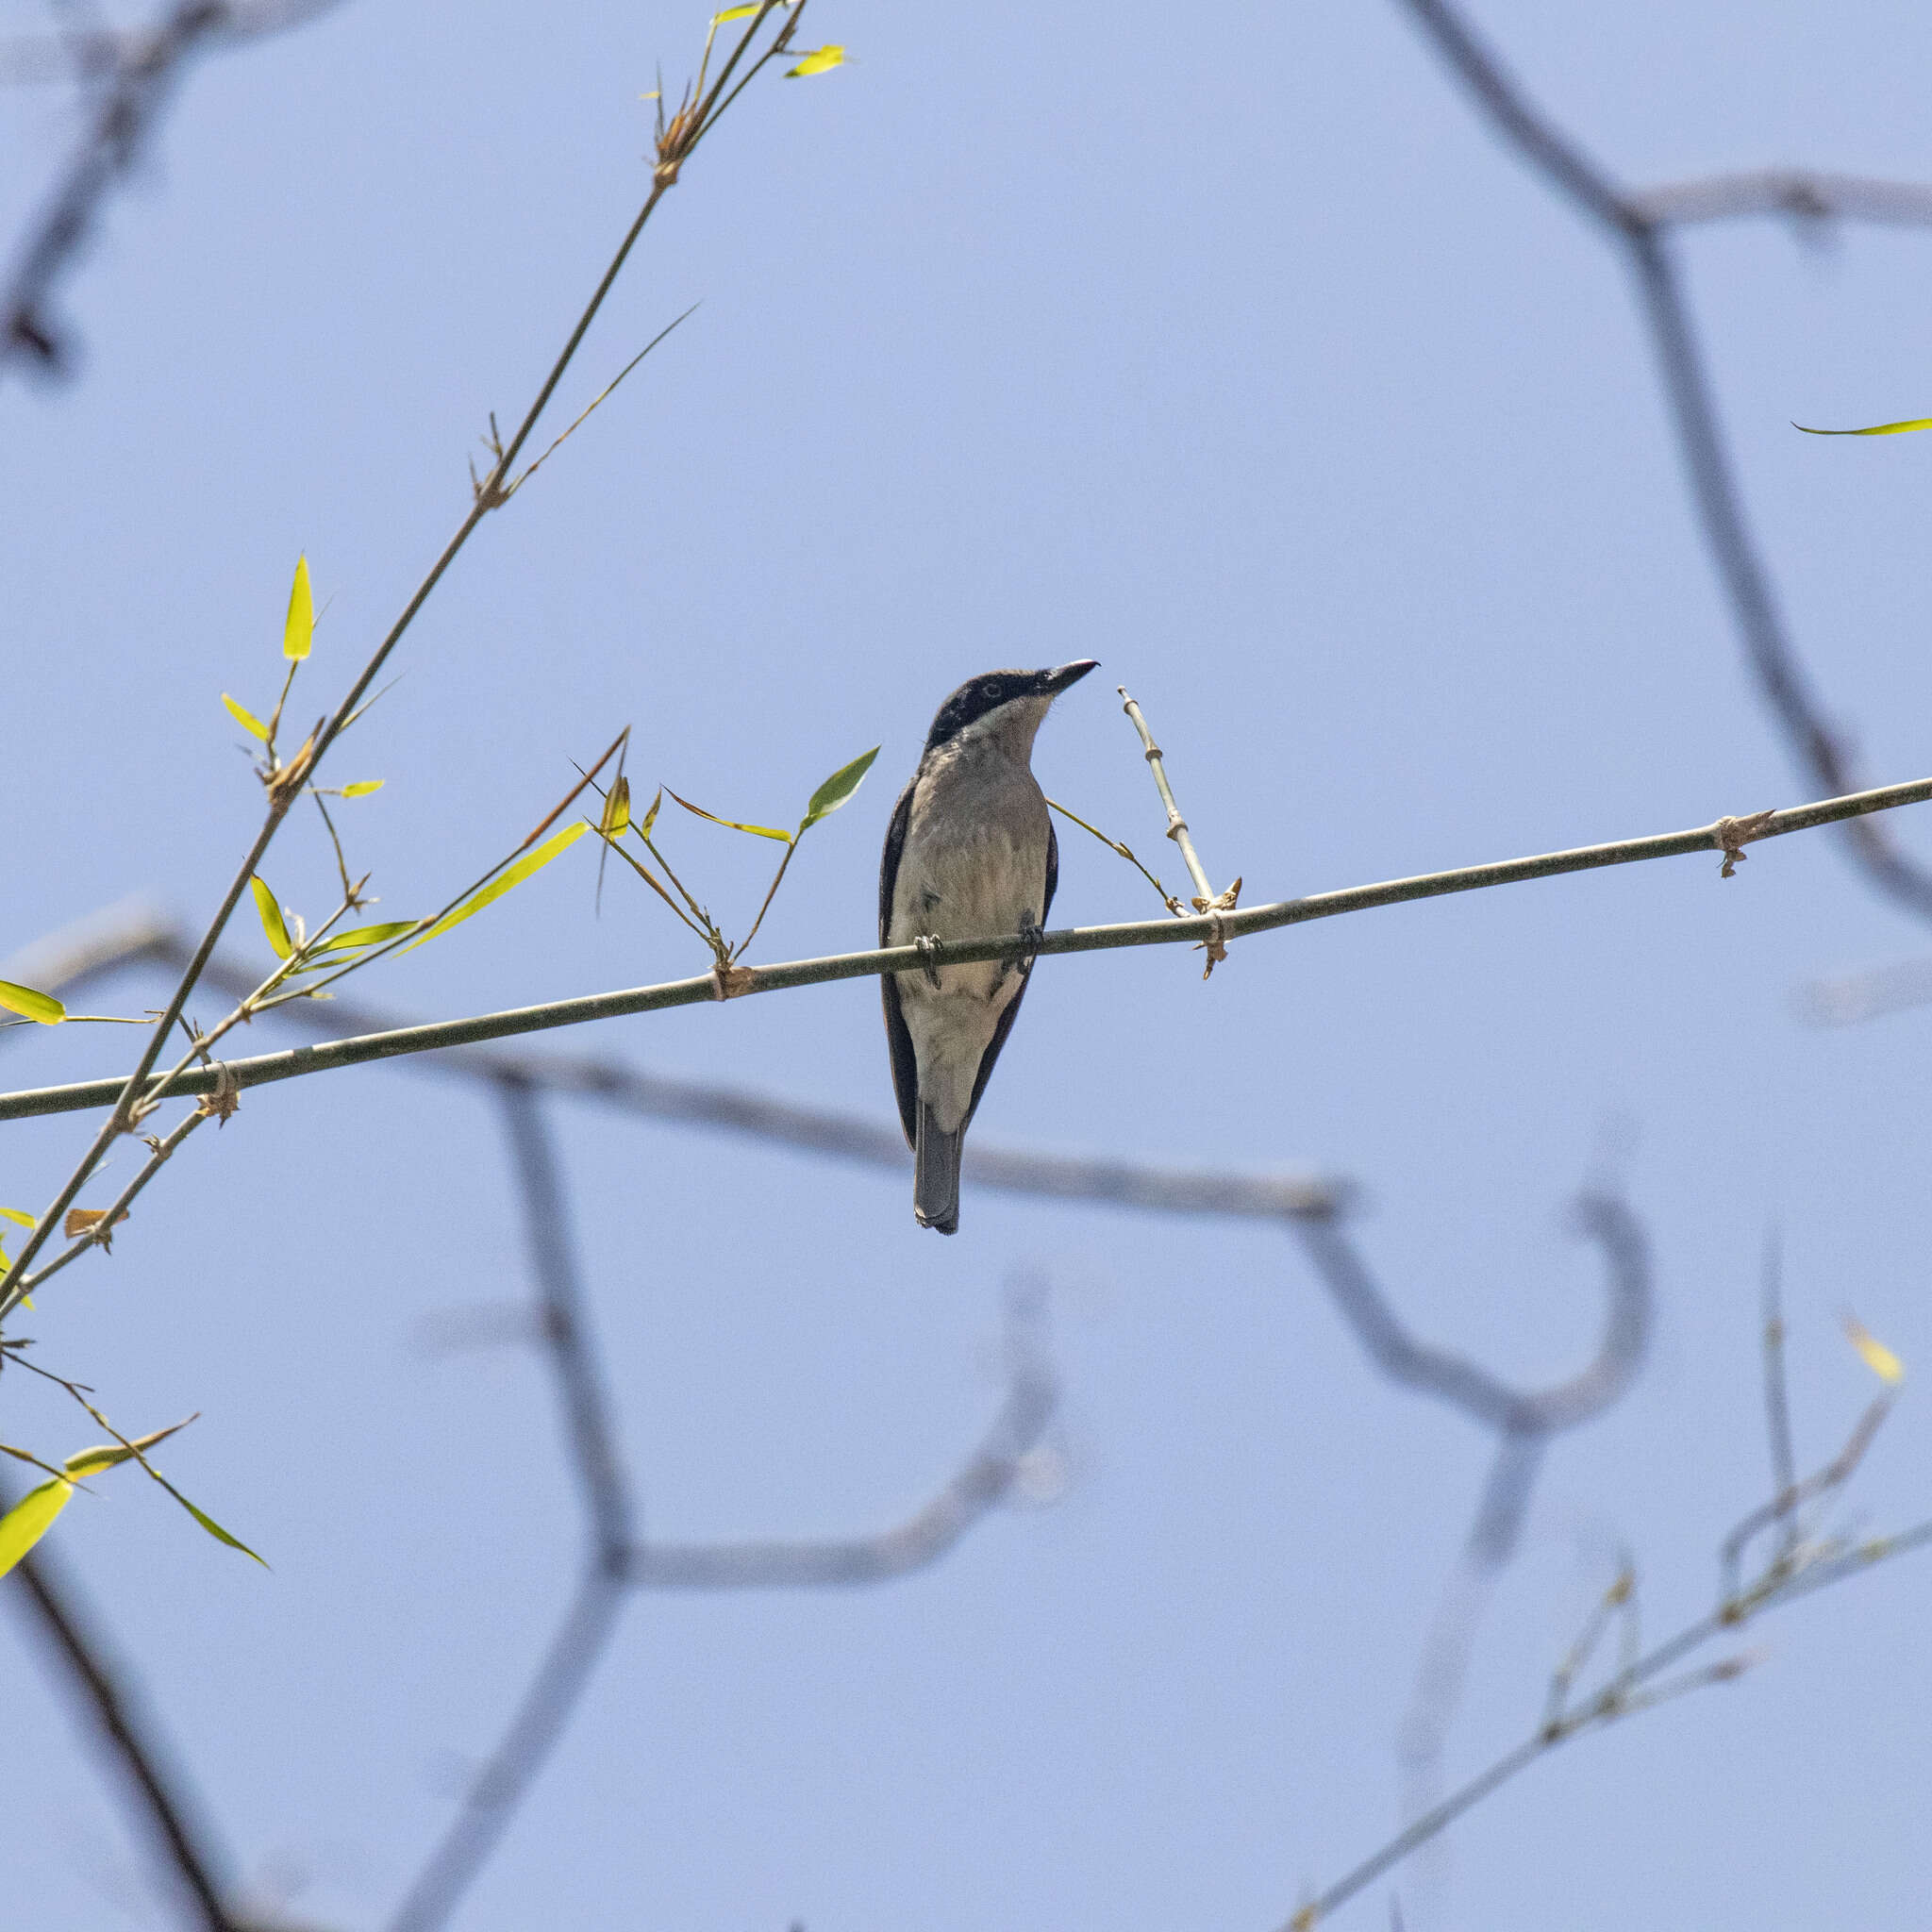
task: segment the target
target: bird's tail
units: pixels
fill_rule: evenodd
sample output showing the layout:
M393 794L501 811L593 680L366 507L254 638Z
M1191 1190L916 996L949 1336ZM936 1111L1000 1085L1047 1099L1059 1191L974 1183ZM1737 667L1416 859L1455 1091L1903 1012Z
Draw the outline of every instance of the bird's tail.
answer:
M958 1222L958 1187L964 1125L949 1134L940 1128L929 1107L920 1107L915 1147L916 1169L914 1208L918 1224L949 1235L957 1232Z

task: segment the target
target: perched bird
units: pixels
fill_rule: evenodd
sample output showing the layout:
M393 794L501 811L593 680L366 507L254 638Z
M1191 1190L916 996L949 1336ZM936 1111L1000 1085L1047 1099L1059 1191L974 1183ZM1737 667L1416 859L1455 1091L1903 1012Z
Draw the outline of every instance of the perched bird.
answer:
M1055 894L1058 871L1057 842L1045 798L1029 767L1035 736L1054 698L1096 667L1094 660L1077 660L1048 671L997 671L973 678L948 697L934 720L917 770L896 803L885 844L880 874L880 943L885 947L1041 930ZM957 1230L962 1140L1021 1004L1032 965L1031 958L977 962L883 975L881 987L894 1084L904 1129L916 1159L914 1211L918 1223L950 1235Z

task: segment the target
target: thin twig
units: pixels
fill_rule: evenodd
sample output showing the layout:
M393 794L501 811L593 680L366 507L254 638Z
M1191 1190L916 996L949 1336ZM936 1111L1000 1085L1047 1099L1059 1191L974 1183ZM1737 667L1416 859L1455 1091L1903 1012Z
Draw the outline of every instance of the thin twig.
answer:
M1124 688L1116 688L1124 702L1124 708L1142 743L1144 758L1149 765L1168 818L1167 837L1178 845L1195 888L1195 910L1206 911L1218 898L1208 878L1191 837L1190 829L1176 804L1165 769L1162 751L1155 741L1140 707Z
M225 1906L225 1874L234 1861L163 1737L157 1719L125 1665L110 1661L110 1645L60 1561L42 1544L16 1565L16 1600L36 1624L64 1666L80 1705L93 1723L104 1756L117 1768L154 1845L170 1868L186 1911L208 1932L242 1932Z
M1393 880L1207 916L1024 933L876 950L741 969L743 993L766 993L946 964L1232 939L1380 908L1621 865L1724 850L1722 820L1711 825ZM716 980L707 975L408 1028L227 1062L228 1072L242 1088L380 1060L613 1018L717 1001ZM1931 778L1764 814L1757 839L1764 840L1932 799ZM0 1121L71 1111L111 1104L133 1085L131 1076L0 1094ZM216 1075L184 1071L173 1087L184 1095L210 1091Z
M1746 211L1828 212L1883 221L1932 222L1932 190L1831 176L1760 175L1640 192L1624 192L1532 102L1521 85L1448 0L1400 0L1492 124L1530 166L1584 211L1624 256L1637 285L1704 538L1758 686L1802 771L1819 787L1842 793L1856 788L1855 767L1795 649L1744 510L1733 463L1669 242L1671 224ZM1932 873L1904 855L1879 826L1861 821L1848 828L1853 858L1881 891L1923 919L1932 920Z
M1576 1738L1698 1688L1737 1679L1752 1659L1736 1655L1675 1675L1668 1674L1703 1646L1761 1612L1932 1541L1932 1524L1924 1524L1892 1540L1875 1540L1841 1555L1823 1553L1807 1563L1801 1554L1796 1570L1776 1558L1758 1578L1640 1657L1624 1660L1607 1684L1577 1706L1568 1704L1568 1680L1563 1680L1563 1694L1530 1736L1408 1825L1284 1922L1278 1932L1307 1932L1538 1759ZM1833 1488L1855 1467L1875 1424L1869 1409L1837 1457L1799 1488ZM1616 1607L1622 1578L1603 1605L1594 1608L1572 1657L1579 1660L1592 1649L1605 1607ZM1745 1522L1769 1519L1779 1499L1774 1498Z
M1781 1242L1774 1227L1767 1235L1763 1265L1762 1336L1764 1395L1774 1495L1784 1496L1795 1491L1796 1479L1785 1359L1786 1332L1781 1301ZM1787 1516L1782 1555L1789 1559L1798 1541L1799 1528L1794 1515Z
M715 92L693 117L680 117L675 156L655 170L652 187L524 417L473 500L468 512L337 707L269 788L269 808L263 823L158 1022L153 1037L103 1125L25 1244L2 1286L24 1279L29 1264L119 1135L133 1126L137 1107L158 1097L147 1085L151 1072L201 973L299 791L353 717L385 663L482 519L507 499L503 491L512 468L657 206L677 178L679 167L709 131L722 112ZM747 72L747 80L786 43L807 2L798 0L774 43ZM767 4L750 24L724 69L727 76L773 9ZM0 1318L18 1296L0 1292ZM212 0L196 0L202 12L217 11Z

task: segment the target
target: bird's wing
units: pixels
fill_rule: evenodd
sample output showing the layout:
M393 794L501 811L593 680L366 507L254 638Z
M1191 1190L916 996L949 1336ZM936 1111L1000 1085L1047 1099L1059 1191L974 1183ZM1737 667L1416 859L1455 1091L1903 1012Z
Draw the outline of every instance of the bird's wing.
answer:
M881 974L879 982L895 1092L908 1146L916 1144L918 1100L917 1064L913 1045L903 1014L895 974ZM899 796L891 821L882 856L880 880L879 941L882 948L890 943L890 926L896 876L905 844L911 804L917 780L916 774Z
M962 1131L970 1124L1001 1051L1009 1034L1030 979L1032 960L1024 963L1021 986L1002 1013L979 1066ZM1058 878L1058 845L1056 833L1049 817L1046 864L1040 924L1043 928L1057 888Z

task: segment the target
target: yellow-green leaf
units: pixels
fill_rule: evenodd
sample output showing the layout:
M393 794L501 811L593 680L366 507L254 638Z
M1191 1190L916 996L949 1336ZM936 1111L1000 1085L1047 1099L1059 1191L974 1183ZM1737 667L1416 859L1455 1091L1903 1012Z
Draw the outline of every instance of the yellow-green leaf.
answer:
M620 838L630 824L630 794L627 777L621 773L611 787L605 803L605 808L599 829L607 839Z
M1849 429L1836 429L1817 428L1794 424L1791 425L1804 433L1824 436L1872 436L1906 433L1932 428L1932 418L1907 420Z
M751 4L744 4L732 7L712 17L710 26L715 27L755 16L760 12L764 0L751 0Z
M878 755L879 747L875 746L870 751L842 767L821 785L810 797L805 817L799 828L800 834L841 808L854 794Z
M286 659L299 661L307 658L310 652L314 621L309 575L305 554L298 558L285 625L283 654Z
M134 1458L137 1454L145 1452L188 1425L192 1417L144 1436L133 1439L126 1445L117 1442L90 1448L63 1460L62 1467L69 1475L77 1477L97 1473Z
M30 1230L38 1225L37 1218L22 1210L0 1208L0 1217Z
M370 947L384 944L414 930L420 922L410 921L370 924L351 928L336 934L318 943L314 949L316 954Z
M1874 1337L1853 1316L1844 1317L1844 1329L1848 1340L1873 1373L1888 1385L1896 1386L1905 1378L1904 1364L1893 1352Z
M270 944L278 958L287 959L292 955L293 948L281 910L271 890L258 875L251 875L251 885L260 922Z
M184 1496L171 1488L170 1492L205 1531L225 1544L247 1556L266 1569L270 1567L260 1556L223 1527L205 1512Z
M729 828L790 844L793 835L783 830L724 819L684 800L673 791L668 794L685 809L708 821Z
M797 65L787 71L786 77L808 77L826 72L842 64L845 59L845 48L839 44L827 44L806 55Z
M26 1555L53 1524L74 1494L74 1486L65 1480L45 1482L25 1494L0 1520L0 1574L6 1574Z
M652 804L638 829L641 839L648 841L660 809L663 793L661 787L655 796Z
M442 916L438 922L403 952L410 951L445 932L492 903L551 861L591 826L580 819L514 863L458 907Z
M341 788L341 795L345 799L368 795L381 789L387 781L380 779L374 780L355 781Z
M42 1024L55 1025L66 1020L66 1010L61 1002L47 993L0 979L0 1007Z
M269 736L268 726L225 691L222 695L222 701L232 717L247 731L259 741L266 742Z

